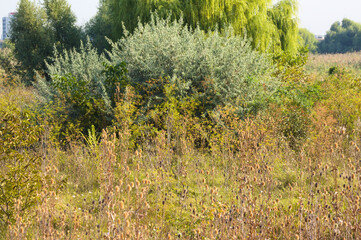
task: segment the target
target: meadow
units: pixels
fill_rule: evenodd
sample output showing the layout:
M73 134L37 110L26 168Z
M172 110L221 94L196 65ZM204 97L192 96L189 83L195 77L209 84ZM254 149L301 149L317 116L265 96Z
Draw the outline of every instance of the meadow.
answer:
M310 55L305 63L301 58L278 61L278 69L274 72L280 79L282 90L277 92L278 96L259 111L240 114L236 107L226 104L214 107L206 116L199 113L203 103L195 98L178 98L174 90L179 83L162 79L149 81L146 94L161 93L163 100L148 110L139 107L143 101L134 87L126 86L123 91L115 93L114 117L108 126L100 130L101 123L95 126L94 118L85 117L97 111L87 105L75 105L86 108L82 122L71 121L65 113L73 114L65 104L76 102L83 95L76 93L70 101L65 93L58 98L62 101L46 102L37 88L23 85L18 73L2 70L0 84L0 239L359 239L361 235L361 108L359 71L361 62L360 52L341 55ZM110 73L119 73L120 69L109 65ZM142 120L141 111L146 112L147 120ZM92 124L84 125L86 119Z
M316 73L314 72L320 73L327 74L330 68L337 66L345 68L357 75L360 76L361 62L361 56L360 52L351 52L353 53L341 54L319 54L321 55L310 54L308 63L306 66L306 71L309 73Z

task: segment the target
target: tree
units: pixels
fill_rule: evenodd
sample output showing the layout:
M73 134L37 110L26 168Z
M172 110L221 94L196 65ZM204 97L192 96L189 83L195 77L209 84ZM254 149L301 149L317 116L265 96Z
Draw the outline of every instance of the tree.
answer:
M11 22L11 40L14 44L14 52L17 59L21 62L24 69L30 74L31 74L34 69L39 70L45 67L44 59L52 53L52 37L49 33L51 30L47 23L47 17L45 11L30 0L21 0L18 6L17 12L14 18Z
M331 25L330 29L327 33L324 41L320 42L319 47L319 53L342 53L356 51L361 51L361 24L355 22L348 19L343 19L342 22L336 22Z
M298 26L297 19L295 16L297 9L297 2L294 0L280 0L268 13L269 16L276 28L275 31L276 32L274 37L275 41L279 42L281 49L292 53L298 51Z
M107 0L109 4L112 18L113 33L116 38L120 38L124 35L122 23L128 31L133 32L137 24L138 20L143 23L149 22L151 11L157 11L158 16L165 17L171 12L172 19L183 17L185 23L194 28L198 26L204 30L224 29L227 25L232 25L236 34L251 37L253 47L263 51L269 49L273 51L283 50L293 52L297 51L297 36L296 3L294 0L283 0L272 8L272 0L253 0L249 1L243 0L234 1L226 0L158 0Z
M69 49L80 46L80 41L82 38L81 33L81 29L75 25L76 23L76 18L69 5L66 0L44 0L44 8L46 12L47 16L47 21L51 27L52 32L53 36L53 42L60 50L65 49Z
M75 25L76 19L70 8L69 4L64 0L44 0L44 8L29 0L20 0L17 11L14 18L11 22L11 40L14 44L14 50L16 58L20 61L23 68L30 76L32 79L33 71L46 70L45 60L52 55L54 46L56 46L57 50L70 49L79 46L82 35L82 30Z
M299 45L304 47L308 47L309 51L313 53L316 53L317 51L318 45L317 47L318 42L315 37L315 35L308 30L304 28L300 28L302 29L299 29Z
M85 29L86 34L90 37L91 40L94 47L97 48L99 53L102 53L106 48L106 50L110 50L110 45L107 40L106 37L112 40L116 40L113 36L112 27L112 22L110 16L110 8L108 2L105 0L100 0L100 5L98 9L98 11L95 17L94 17L86 24Z

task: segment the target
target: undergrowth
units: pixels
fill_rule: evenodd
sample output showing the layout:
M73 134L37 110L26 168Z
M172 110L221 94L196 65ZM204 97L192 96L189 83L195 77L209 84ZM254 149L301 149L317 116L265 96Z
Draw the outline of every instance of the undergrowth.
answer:
M304 67L307 59L305 53L295 56L285 54L269 59L254 52L241 52L247 56L251 55L265 64L257 67L273 66L266 79L270 85L261 83L261 74L251 75L246 68L241 70L248 78L233 79L234 75L241 76L236 67L225 66L232 53L225 45L223 68L234 71L224 73L208 71L195 77L175 68L177 61L169 62L174 54L152 55L147 55L151 60L138 59L132 50L148 51L123 40L123 47L128 47L127 61L105 59L87 44L80 52L72 51L59 55L54 65L49 66L49 81L39 75L37 88L23 86L12 71L2 71L0 86L0 239L358 239L361 234L360 198L361 194L360 162L361 152L360 94L359 77L341 68L335 68L321 79L314 75L306 75ZM136 66L139 62L155 64L159 57L166 58L170 71L166 73L159 66L158 71L142 73ZM247 95L244 100L249 102L240 105L241 97L232 102L230 97L216 105L212 96L238 92ZM220 90L212 87L212 83L229 78L237 85L247 88ZM186 32L185 35L198 34L205 45L223 40L216 33L207 40L204 34ZM200 55L196 62L205 64L200 69L201 74L211 62L206 55ZM261 98L249 96L253 88L262 94ZM76 61L83 54L95 62ZM146 26L136 34L145 39ZM257 106L257 111L243 110L250 105ZM186 31L178 22L171 26ZM163 21L160 26L163 30L167 27ZM167 46L158 38L161 47Z

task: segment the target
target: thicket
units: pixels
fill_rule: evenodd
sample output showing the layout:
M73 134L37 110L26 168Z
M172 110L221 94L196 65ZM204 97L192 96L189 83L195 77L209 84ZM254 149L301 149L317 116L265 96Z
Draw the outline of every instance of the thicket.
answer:
M180 96L193 96L204 105L203 113L214 109L218 106L232 105L243 116L251 112L255 113L260 109L264 108L272 94L279 84L273 74L274 70L270 55L263 54L253 50L249 40L234 34L233 28L226 29L222 34L217 31L207 34L198 28L193 30L184 25L182 20L171 21L170 19L161 19L157 16L153 16L150 22L144 25L140 23L134 33L128 35L114 44L112 50L109 55L112 62L117 63L124 61L128 70L130 82L146 87L149 79L168 78L170 82L176 86L176 90ZM153 94L152 99L159 99L161 95Z
M164 78L151 80L149 84L159 84L149 90L163 93L163 99L146 113L152 121L139 121L141 98L138 94L139 88L125 83L114 102L114 119L111 125L99 135L94 127L78 138L68 138L66 145L58 145L52 136L56 131L56 120L62 123L60 118L49 119L51 115L28 113L29 109L45 108L34 99L34 90L20 86L9 86L0 88L0 110L9 121L1 121L0 139L2 143L1 163L14 160L3 152L9 152L19 160L33 160L38 181L31 195L33 200L28 207L22 208L24 201L11 186L5 197L13 200L12 220L1 222L0 238L9 239L94 238L117 239L188 239L277 238L354 239L359 236L360 223L360 179L358 175L360 168L360 112L351 106L358 106L358 79L336 68L326 81L321 81L304 74L303 67L307 57L300 53L298 57L286 55L275 57L275 73L281 83L275 94L274 101L256 115L240 118L235 108L229 105L221 106L209 113L209 117L198 116L197 109L201 103L191 96L181 98L177 92L177 85ZM112 79L121 68L107 64L105 78ZM0 169L5 172L12 168L12 164L3 164ZM21 168L22 177L30 173ZM25 132L27 136L17 137L19 132ZM49 111L53 109L52 105L42 111ZM19 180L20 187L25 185ZM8 143L13 143L9 149Z
M96 126L98 131L111 124L114 104L112 104L115 95L110 91L115 91L116 87L116 81L109 82L105 72L106 70L104 64L108 63L104 55L98 55L96 49L94 49L89 41L84 45L82 44L79 50L74 49L60 53L55 51L51 63L47 63L47 75L52 79L48 81L46 76L42 75L41 73L37 73L36 81L35 85L46 104L51 102L59 106L59 114L65 116L73 124L85 130L90 129L92 125ZM118 76L122 79L122 74Z
M0 167L0 174L1 178L0 187L0 222L3 224L10 222L14 222L16 211L24 211L36 204L38 200L37 193L41 187L40 168L39 170L40 158L27 152L38 143L39 136L41 131L41 127L35 125L33 113L28 111L22 111L11 103L7 103L8 99L3 99L0 104Z
M46 64L48 80L42 71L37 72L35 88L23 87L12 70L3 71L0 80L0 238L9 239L231 239L305 239L356 239L360 234L360 147L361 125L360 79L339 67L332 68L324 79L306 74L307 51L300 51L296 54L281 53L269 55L254 50L251 43L228 28L221 32L213 31L206 33L198 28L189 28L182 21L152 16L149 23L139 23L136 29L117 42L112 43L114 49L101 56L89 41L76 49L53 52L53 57Z
M174 93L179 99L189 97L201 103L197 111L199 115L204 115L218 107L231 106L237 110L238 115L244 117L250 114L255 114L266 107L272 95L276 90L279 84L274 74L275 70L270 55L263 54L253 50L248 40L234 34L231 27L222 34L215 32L207 34L198 28L193 30L185 26L182 20L161 19L156 14L149 23L144 25L140 23L133 34L128 34L116 43L112 43L113 47L107 58L103 55L98 55L96 49L92 48L89 42L78 50L66 51L62 53L54 52L55 56L47 66L47 74L52 78L49 83L45 77L38 74L36 85L41 95L48 101L63 101L71 119L76 120L85 130L94 124L98 130L108 126L114 117L115 98L122 94L126 86L132 86L142 98L138 105L139 110L143 112L142 119L146 118L147 111L164 102L164 88L167 83L174 87Z

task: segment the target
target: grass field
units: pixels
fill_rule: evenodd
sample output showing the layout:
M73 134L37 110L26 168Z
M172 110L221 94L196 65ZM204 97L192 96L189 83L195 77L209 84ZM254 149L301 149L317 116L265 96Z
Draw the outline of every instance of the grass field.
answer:
M316 72L322 74L327 74L330 68L336 66L343 67L352 71L359 77L361 73L361 52L353 52L355 53L337 54L314 55L310 54L308 63L306 66L306 70L310 73L314 73Z
M34 113L41 130L32 130L31 113L23 113L24 109L33 109L41 103L34 89L17 84L5 75L2 76L0 92L0 174L4 176L1 187L11 195L1 195L0 239L347 239L360 239L361 233L361 119L360 88L357 77L361 62L360 53L342 55L310 56L306 70L314 76L306 76L309 82L318 81L321 74L324 79L318 84L323 96L311 106L308 113L291 108L286 111L276 106L270 106L268 110L256 116L239 119L230 108L219 109L210 122L182 111L170 104L154 113L164 128L138 124L132 120L132 105L128 102L120 102L118 121L100 134L90 129L85 135L70 129L65 140L59 142L56 134L61 126L51 118L53 105L43 113ZM336 65L352 69L351 73L340 71L328 76L328 69ZM12 189L3 188L7 183ZM292 130L293 136L287 135Z

